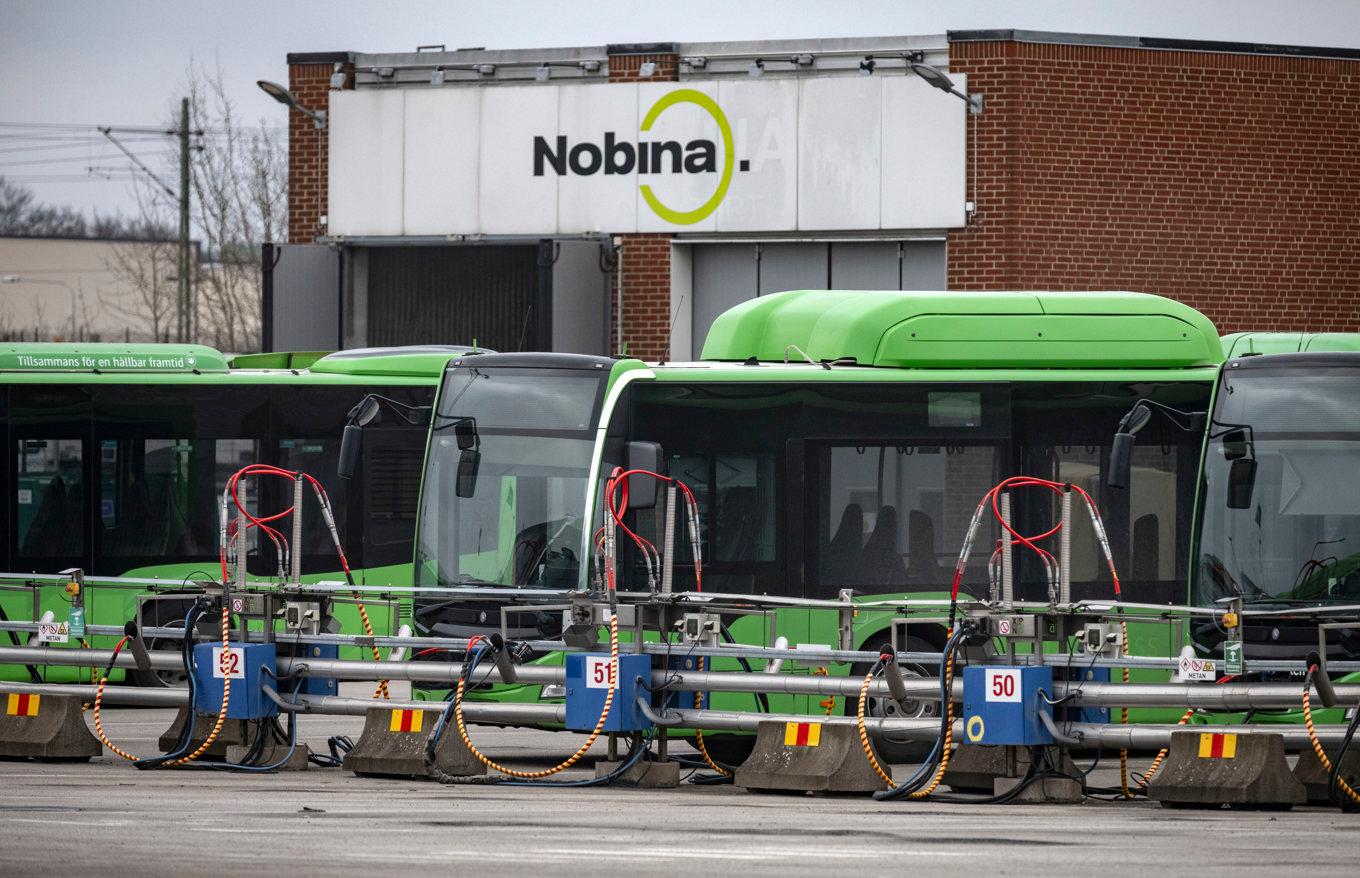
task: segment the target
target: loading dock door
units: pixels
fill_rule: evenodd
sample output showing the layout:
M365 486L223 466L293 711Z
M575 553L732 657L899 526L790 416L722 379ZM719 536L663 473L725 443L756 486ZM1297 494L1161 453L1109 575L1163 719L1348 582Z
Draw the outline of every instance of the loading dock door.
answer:
M792 289L872 289L945 290L946 272L945 245L943 241L850 241L846 242L690 244L693 295L692 356L699 357L705 336L715 319L728 308L757 296Z

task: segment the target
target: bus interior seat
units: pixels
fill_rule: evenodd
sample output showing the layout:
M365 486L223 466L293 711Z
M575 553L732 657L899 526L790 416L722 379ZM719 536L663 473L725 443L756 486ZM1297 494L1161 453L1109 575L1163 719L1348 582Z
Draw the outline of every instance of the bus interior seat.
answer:
M913 585L943 585L946 581L946 575L938 560L935 550L935 529L933 519L922 510L911 510L908 514L908 538L909 550L907 568L907 581Z
M843 510L840 521L822 556L820 581L827 585L850 582L856 579L862 565L862 555L864 527L864 516L862 507L856 503L849 503Z
M27 556L50 557L60 554L65 532L68 528L67 489L61 475L53 475L43 491L41 504L30 525L22 546L23 554Z
M879 507L874 529L863 547L863 571L868 582L877 585L901 584L906 577L907 569L898 550L898 516L895 506L887 505Z

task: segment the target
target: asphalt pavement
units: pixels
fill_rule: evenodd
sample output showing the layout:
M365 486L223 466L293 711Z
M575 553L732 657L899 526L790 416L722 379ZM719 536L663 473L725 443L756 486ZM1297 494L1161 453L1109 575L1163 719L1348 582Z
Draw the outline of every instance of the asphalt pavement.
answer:
M442 785L427 781L360 778L340 769L313 767L301 772L242 775L200 770L140 771L109 753L87 764L0 763L0 874L180 875L184 874L407 875L422 871L569 876L677 874L763 876L900 874L920 869L932 875L1191 874L1271 875L1306 870L1309 877L1360 874L1360 815L1304 807L1288 813L1165 810L1153 803L1088 801L1080 805L977 805L934 802L876 802L864 797L753 794L728 786L682 785L678 790ZM473 727L473 739L485 752L517 766L555 764L580 745L579 735ZM155 739L170 725L173 710L108 709L104 727L116 743L139 754L155 754ZM300 737L322 752L329 735L359 736L361 717L304 717ZM1101 768L1096 783L1116 784L1115 772ZM590 777L591 758L570 778Z

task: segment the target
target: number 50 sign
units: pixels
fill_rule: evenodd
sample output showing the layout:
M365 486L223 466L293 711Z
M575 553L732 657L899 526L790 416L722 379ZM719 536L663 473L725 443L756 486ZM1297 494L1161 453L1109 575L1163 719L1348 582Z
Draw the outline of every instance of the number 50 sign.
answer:
M244 650L240 648L227 648L217 647L212 650L213 676L219 678L244 679Z
M986 672L985 683L985 700L989 702L1021 702L1020 683L1021 671L989 668Z

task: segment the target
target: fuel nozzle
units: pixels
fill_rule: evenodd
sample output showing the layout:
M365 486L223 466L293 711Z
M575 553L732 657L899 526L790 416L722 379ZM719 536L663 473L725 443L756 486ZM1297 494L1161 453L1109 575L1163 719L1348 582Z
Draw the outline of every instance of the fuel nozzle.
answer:
M124 632L129 647L133 655L138 671L142 673L147 673L151 671L151 661L149 653L142 638L136 620L129 620L124 627Z
M1320 654L1315 651L1309 653L1306 659L1306 664L1311 670L1311 682L1316 689L1324 707L1330 708L1337 705L1337 696Z

